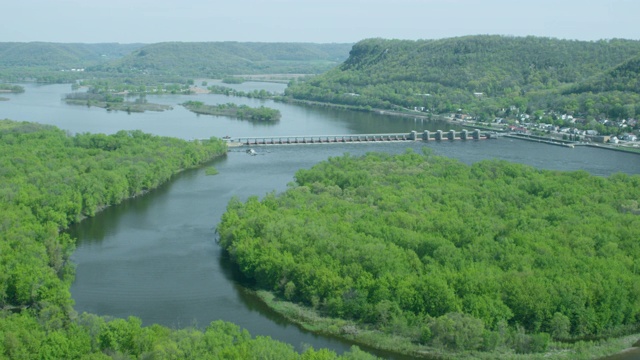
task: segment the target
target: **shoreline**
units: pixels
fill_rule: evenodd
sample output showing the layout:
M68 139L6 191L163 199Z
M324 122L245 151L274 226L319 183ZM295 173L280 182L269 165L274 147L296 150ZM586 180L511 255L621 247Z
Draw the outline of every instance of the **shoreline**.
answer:
M467 128L498 132L503 133L505 137L527 141L545 143L551 145L570 147L575 146L586 146L600 149L616 151L640 155L640 148L635 149L596 143L579 143L556 139L552 137L539 136L540 139L531 139L524 136L520 136L506 132L502 127L494 127L489 124L480 124L457 120L445 115L439 114L431 114L425 115L421 113L414 114L391 110L375 109L368 109L354 106L319 102L315 101L287 98L281 97L273 100L278 101L324 107L328 107L358 111L370 112L385 115L404 117L412 117L421 119L446 121L446 122Z
M155 111L159 112L172 110L173 107L166 105L150 103L140 104L132 102L124 102L120 103L112 102L94 101L70 99L64 100L67 105L79 106L96 107L104 109L107 111L121 111L143 113L146 111Z
M183 172L190 170L202 168L216 159L223 156L227 155L229 146L227 146L227 150L224 152L216 155L199 164L195 165L191 167L185 168L180 169L175 172L165 181L152 188L146 189L122 199L120 203L116 204L106 205L101 205L96 208L93 215L85 215L81 214L77 220L70 224L65 228L59 231L67 231L70 226L77 224L86 219L94 216L110 207L117 206L126 201L132 200L150 193L168 183L177 175Z
M258 290L244 287L271 309L293 323L313 333L341 338L355 343L404 358L409 359L434 360L439 359L474 359L517 358L522 360L545 359L559 359L574 358L585 359L579 351L588 350L587 359L597 358L617 360L615 356L625 354L631 350L638 351L640 332L617 337L606 338L595 341L586 341L577 349L573 348L574 342L553 342L545 353L536 353L518 354L510 350L490 352L472 351L456 352L435 348L431 346L415 344L408 339L385 333L378 330L359 327L353 321L344 319L323 317L314 310L307 307L280 299L274 293L264 290ZM574 357L567 357L567 353L571 353Z

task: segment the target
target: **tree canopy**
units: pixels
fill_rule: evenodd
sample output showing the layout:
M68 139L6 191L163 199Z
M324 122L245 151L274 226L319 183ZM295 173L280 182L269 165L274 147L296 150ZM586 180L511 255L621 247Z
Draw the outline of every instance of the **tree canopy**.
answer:
M264 337L251 337L247 331L227 322L215 321L202 330L191 328L173 330L159 325L143 326L141 320L135 317L124 319L108 319L89 314L75 314L69 289L75 271L69 257L74 248L74 240L59 230L86 216L92 216L103 207L116 204L129 197L139 195L158 186L183 169L195 166L226 152L226 144L218 139L191 142L134 131L121 131L112 135L82 133L72 136L52 126L0 120L0 359L243 359L254 358L277 359L368 359L373 357L355 347L341 356L330 350L308 348L303 353L296 352L292 346Z
M262 106L258 107L252 107L245 105L239 105L232 103L213 105L206 105L199 101L188 101L182 104L184 107L193 112L199 114L226 116L240 119L244 119L252 121L269 122L280 120L281 114L279 110Z
M259 286L279 294L281 298L311 306L327 316L342 318L423 344L455 350L494 350L503 346L517 352L545 351L551 339L564 340L606 335L637 329L640 319L640 215L640 176L617 174L607 178L592 176L585 172L547 171L501 161L483 161L469 166L455 160L410 152L396 156L374 153L358 158L345 155L296 172L295 183L283 194L230 202L218 228L220 244L228 251L244 273Z
M177 75L187 77L221 77L226 75L267 74L285 73L290 74L314 74L323 72L337 65L347 57L352 44L275 43L227 42L194 42L190 43L174 42L167 42L148 45L118 60L90 68L87 70L115 74L121 73L155 75Z
M307 81L291 84L286 93L292 98L375 108L423 108L437 113L454 112L460 109L487 120L513 106L517 111L531 113L536 110L616 118L628 116L617 109L617 104L632 106L634 115L640 104L640 94L637 88L638 72L633 70L640 48L640 41L617 39L591 42L532 37L514 37L481 35L437 40L401 40L367 39L355 44L348 59L340 66Z
M157 82L181 82L188 78L201 77L222 77L228 75L267 74L315 74L323 72L337 65L346 59L352 44L275 43L233 42L169 42L150 44L73 44L38 42L30 43L0 43L0 80L12 81L36 80L40 82L72 82L80 79L95 78L120 78L143 77L146 84Z

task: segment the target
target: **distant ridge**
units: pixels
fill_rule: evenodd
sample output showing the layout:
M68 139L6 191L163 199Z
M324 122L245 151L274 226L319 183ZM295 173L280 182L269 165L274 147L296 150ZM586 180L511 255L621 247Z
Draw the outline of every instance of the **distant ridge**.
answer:
M281 73L317 74L328 70L346 60L352 44L277 43L238 42L164 42L145 46L118 60L90 68L93 71L142 73L156 75L170 75L200 77L211 77L227 75Z
M11 43L0 43L0 81L14 81L31 80L47 82L70 82L83 77L135 77L140 75L162 77L166 79L179 79L199 77L222 77L226 75L257 74L320 74L342 63L346 59L353 44L277 43L237 42L167 42L152 44L127 44L107 43L103 44L49 43L45 42ZM82 69L82 74L64 72Z
M103 62L113 60L122 57L143 46L142 44L124 44L110 43L98 44L64 43L34 42L22 43L0 42L0 67L42 67L57 70L76 68L83 68Z
M434 40L406 40L366 39L355 44L348 59L340 66L307 82L300 82L287 88L287 94L293 98L366 107L392 109L421 107L438 113L464 111L489 119L506 108L515 108L520 112L538 109L551 109L555 111L621 117L625 114L610 111L612 107L589 107L591 103L604 103L600 97L615 91L620 103L639 105L638 80L638 69L640 54L640 41L618 39L595 41L562 40L549 38L480 35Z

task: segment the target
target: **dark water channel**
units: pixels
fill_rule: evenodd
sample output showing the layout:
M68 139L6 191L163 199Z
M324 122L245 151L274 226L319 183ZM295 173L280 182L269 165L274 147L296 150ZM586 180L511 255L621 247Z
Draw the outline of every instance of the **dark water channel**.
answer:
M298 169L311 167L318 162L347 152L353 155L374 151L401 153L410 147L419 152L425 145L438 154L471 163L485 159L503 159L547 169L582 170L605 176L615 172L640 173L640 156L584 147L572 149L503 138L496 140L414 143L299 145L256 147L257 156L250 156L240 149L232 149L227 155L212 162L220 174L207 177L203 168L183 172L155 191L106 210L69 230L80 241L72 259L77 265L76 281L71 288L77 311L117 317L138 316L146 324L157 323L178 328L192 325L202 327L217 319L229 321L249 330L252 335L265 335L291 344L299 350L308 345L318 348L330 348L340 353L349 349L351 343L330 337L320 336L301 330L270 310L243 288L242 279L215 242L214 230L232 196L245 199L252 195L262 196L270 191L283 192ZM162 113L127 114L120 112L109 113L102 109L67 106L59 101L62 94L70 91L67 85L35 86L29 85L26 93L8 96L11 100L0 104L0 118L48 123L73 132L97 132L112 133L122 129L138 129L156 134L174 136L187 139L213 136L308 135L392 132L451 129L444 123L322 108L314 108L215 95L148 97L149 102L160 102L174 105L174 110ZM265 126L223 118L193 115L177 105L190 97L209 104L233 102L279 108L284 116L277 125ZM378 352L378 356L391 357L388 353Z

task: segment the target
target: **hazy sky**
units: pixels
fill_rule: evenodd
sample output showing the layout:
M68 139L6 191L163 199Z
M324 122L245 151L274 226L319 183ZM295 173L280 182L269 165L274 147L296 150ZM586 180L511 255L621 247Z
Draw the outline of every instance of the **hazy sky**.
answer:
M146 43L169 41L230 41L347 43L373 37L405 39L433 39L474 34L531 35L569 39L590 40L617 38L640 39L640 0L297 0L10 0L1 5L0 42L23 42L28 41L97 43L101 42Z

